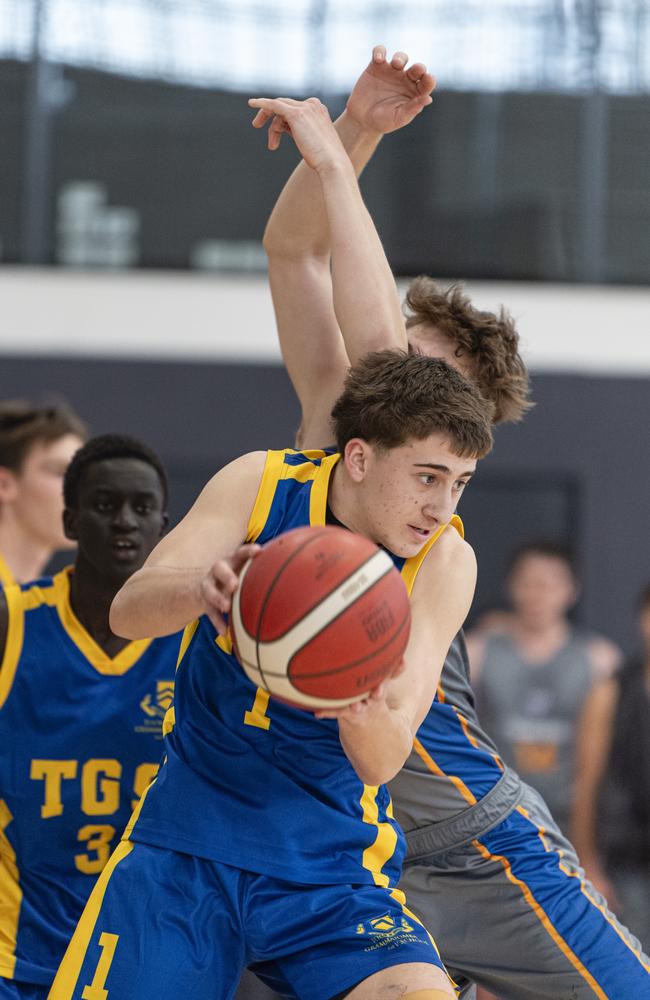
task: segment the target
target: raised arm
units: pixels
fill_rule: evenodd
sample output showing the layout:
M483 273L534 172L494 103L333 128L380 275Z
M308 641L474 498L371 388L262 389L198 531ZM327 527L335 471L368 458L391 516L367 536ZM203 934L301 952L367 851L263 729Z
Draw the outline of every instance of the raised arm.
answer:
M390 329L388 339L378 344L375 329L371 326L346 329L347 351L342 339L334 310L330 269L330 229L321 185L313 170L303 160L294 171L282 192L267 226L264 242L269 261L269 274L281 347L286 365L303 409L303 429L313 446L328 443L330 409L338 395L351 357L353 362L373 347L406 346L404 328ZM417 63L407 69L408 55L398 52L388 62L384 46L376 46L370 62L355 85L344 112L334 125L355 172L359 176L383 135L407 125L430 102L434 81L423 64ZM269 136L269 148L277 148L284 126L282 118L273 123ZM267 122L268 116L261 112L253 122L259 128Z
M113 601L110 618L111 629L117 634L132 639L162 636L176 632L202 614L208 614L218 631L225 632L226 628L223 613L229 610L231 597L237 585L239 573L247 559L257 550L257 546L245 544L248 523L262 475L265 458L264 453L252 453L234 461L215 475L206 486L187 515L155 548L141 569L128 579Z

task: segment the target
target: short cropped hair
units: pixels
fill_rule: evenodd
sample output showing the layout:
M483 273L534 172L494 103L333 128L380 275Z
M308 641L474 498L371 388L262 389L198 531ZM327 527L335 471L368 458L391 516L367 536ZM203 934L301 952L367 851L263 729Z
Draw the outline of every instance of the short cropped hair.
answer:
M473 378L484 396L494 403L494 424L519 421L534 405L528 398L530 389L527 371L519 352L519 338L512 316L502 306L498 314L476 309L458 282L444 289L429 277L421 276L412 282L407 292L405 304L407 330L415 325L424 324L434 327L454 343L457 358L465 357L470 360L474 368Z
M491 424L493 405L480 395L478 389L442 359L389 350L370 353L348 371L343 390L332 411L332 418L338 450L342 452L349 440L357 437L385 449L396 448L411 439L421 440L437 432L448 438L455 453L460 457L482 457L490 451L493 442Z
M137 438L121 434L106 434L92 438L75 453L64 475L63 488L65 508L74 508L78 501L80 483L85 470L94 463L117 458L130 458L137 459L151 466L157 473L163 491L163 505L167 507L168 497L168 480L162 461L152 449Z
M39 442L52 443L71 433L85 440L87 433L86 426L70 406L62 400L57 400L50 403L36 404L23 399L0 401L0 465L18 474L33 446Z
M527 556L541 556L556 559L565 563L573 578L577 581L578 573L574 554L570 546L564 542L552 539L535 539L524 542L513 550L508 560L507 573L511 574Z

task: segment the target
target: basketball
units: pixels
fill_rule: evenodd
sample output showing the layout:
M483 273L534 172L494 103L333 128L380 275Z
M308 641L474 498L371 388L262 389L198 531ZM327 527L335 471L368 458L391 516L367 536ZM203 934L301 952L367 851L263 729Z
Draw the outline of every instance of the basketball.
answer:
M410 603L404 582L388 554L366 538L336 526L295 528L266 544L260 553L245 566L233 600L231 622L236 655L251 681L277 698L305 709L340 708L359 700L395 671L404 653L410 630Z

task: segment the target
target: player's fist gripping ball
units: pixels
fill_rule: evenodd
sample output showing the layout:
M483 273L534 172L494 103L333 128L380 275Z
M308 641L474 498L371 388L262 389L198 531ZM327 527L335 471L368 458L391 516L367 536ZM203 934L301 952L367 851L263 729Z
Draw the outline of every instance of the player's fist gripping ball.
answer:
M273 696L307 709L338 708L359 700L395 671L402 659L410 630L410 603L404 582L389 556L369 540L339 527L299 527L271 541L244 568L232 605L231 622L236 656L250 679Z

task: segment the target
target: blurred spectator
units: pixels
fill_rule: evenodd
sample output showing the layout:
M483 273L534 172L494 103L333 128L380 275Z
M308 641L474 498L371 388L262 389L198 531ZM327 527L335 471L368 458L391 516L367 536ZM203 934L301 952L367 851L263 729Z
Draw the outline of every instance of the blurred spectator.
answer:
M60 401L49 405L34 405L22 400L0 402L0 585L5 586L12 582L25 582L39 577L55 551L73 547L63 534L62 520L63 502L62 484L64 473L74 453L82 444L86 433L83 423L70 407Z
M620 663L620 652L609 640L575 629L567 615L578 599L579 587L568 551L557 544L544 541L525 545L513 555L507 580L512 611L490 613L468 637L472 675L484 729L494 738L506 761L545 798L555 818L565 833L569 826L575 775L575 749L577 728L587 695L594 683L611 678Z
M641 593L639 604L639 626L642 642L641 655L628 661L616 676L591 692L586 702L577 742L577 773L573 820L573 834L578 851L589 878L620 912L627 924L647 950L650 945L650 582Z

